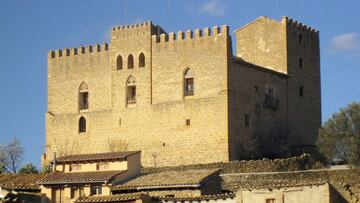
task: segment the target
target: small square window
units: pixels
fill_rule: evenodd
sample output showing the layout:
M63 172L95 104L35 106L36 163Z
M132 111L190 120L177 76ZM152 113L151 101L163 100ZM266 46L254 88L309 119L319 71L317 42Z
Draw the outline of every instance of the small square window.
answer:
M190 124L190 119L186 119L186 126L190 126L191 122Z
M245 116L245 126L249 126L250 124L250 117L247 113Z
M276 202L274 198L270 198L272 199L266 199L266 203L276 203Z

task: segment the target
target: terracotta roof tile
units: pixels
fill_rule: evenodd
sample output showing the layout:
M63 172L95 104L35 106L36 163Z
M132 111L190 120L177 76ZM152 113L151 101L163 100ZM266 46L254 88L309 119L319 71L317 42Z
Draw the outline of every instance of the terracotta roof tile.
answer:
M201 183L209 177L220 173L220 169L200 169L196 170L192 170L172 171L167 171L142 175L123 184L114 186L113 185L112 190L119 190L136 189L157 188L180 187L199 187Z
M125 171L93 171L89 172L68 172L70 173L55 172L51 174L43 179L36 183L46 185L51 184L57 184L78 183L87 183L104 182L108 182L112 180L115 176Z
M62 163L81 162L102 161L111 160L120 160L125 159L129 156L138 153L140 153L140 151L128 151L126 152L111 152L103 153L85 154L81 154L64 156L57 158L56 161L58 163Z
M173 197L165 196L155 197L161 200L166 202L167 201L182 201L180 202L189 201L208 201L213 200L226 199L230 198L232 199L236 197L235 193L222 193L224 194L208 195L203 195L195 197Z
M40 186L36 184L36 181L38 181L42 179L48 175L49 174L42 173L40 174L0 174L0 187L1 187L9 189L28 190L27 189L31 190L35 190L40 188Z
M76 203L91 203L110 202L129 201L130 201L147 198L149 198L149 196L145 194L139 193L131 193L127 194L122 194L107 196L92 196L79 198L79 199L74 202Z

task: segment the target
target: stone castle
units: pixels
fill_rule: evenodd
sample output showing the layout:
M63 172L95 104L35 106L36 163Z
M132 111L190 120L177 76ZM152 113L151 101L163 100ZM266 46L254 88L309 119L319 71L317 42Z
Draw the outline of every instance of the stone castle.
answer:
M48 111L46 115L46 145L43 159L45 163L50 161L54 153L61 155L91 153L126 150L141 150L142 166L168 166L188 164L216 162L265 157L277 157L312 150L316 141L317 131L321 124L321 102L319 32L310 27L286 17L278 21L265 17L261 17L234 32L236 39L236 54L233 54L232 41L228 26L189 30L185 32L169 33L151 22L112 28L110 45L106 44L52 51L48 52Z

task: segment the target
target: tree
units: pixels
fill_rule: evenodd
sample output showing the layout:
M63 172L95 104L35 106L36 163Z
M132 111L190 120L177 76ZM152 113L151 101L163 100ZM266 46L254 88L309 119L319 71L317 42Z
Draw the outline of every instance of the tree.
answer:
M19 173L24 174L36 174L40 172L36 169L36 167L31 163L29 163L25 165L19 170Z
M346 108L341 108L339 112L333 114L331 118L327 120L323 126L319 131L319 137L318 135L317 145L319 150L326 158L330 162L335 159L339 159L345 162L352 164L360 164L360 103L354 103L349 104Z
M8 145L4 146L0 146L0 166L4 172L8 172L15 173L18 171L19 164L21 163L23 157L24 151L24 150L19 140L15 138Z

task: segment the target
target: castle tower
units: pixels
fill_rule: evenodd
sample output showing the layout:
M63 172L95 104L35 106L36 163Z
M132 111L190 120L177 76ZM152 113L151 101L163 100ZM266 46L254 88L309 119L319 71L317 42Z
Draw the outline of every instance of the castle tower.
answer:
M280 22L266 17L261 17L235 31L236 35L237 53L236 55L246 61L262 67L288 75L287 92L287 122L289 138L292 152L301 153L309 149L313 149L316 141L318 130L321 125L321 106L320 73L320 65L319 32L307 26L297 22L284 16Z

